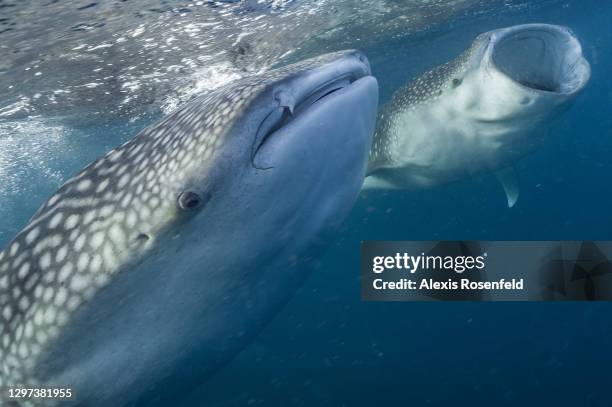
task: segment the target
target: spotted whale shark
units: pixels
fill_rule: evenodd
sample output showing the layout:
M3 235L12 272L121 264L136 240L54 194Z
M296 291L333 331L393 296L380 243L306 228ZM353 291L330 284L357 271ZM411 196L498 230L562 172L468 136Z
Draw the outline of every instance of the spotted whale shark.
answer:
M544 24L526 24L492 31L479 35L468 49L455 59L431 70L398 90L381 112L372 150L365 188L420 188L445 184L489 171L497 174L506 192L508 206L514 206L519 194L518 181L512 166L515 162L541 145L552 124L572 103L590 80L590 65L583 56L581 45L575 35L566 27Z
M153 401L196 386L235 355L290 298L353 205L363 184L378 109L378 86L364 54L353 50L329 54L236 81L190 102L83 169L47 200L24 228L0 254L0 387L33 386L72 388L74 405L99 406L150 405Z

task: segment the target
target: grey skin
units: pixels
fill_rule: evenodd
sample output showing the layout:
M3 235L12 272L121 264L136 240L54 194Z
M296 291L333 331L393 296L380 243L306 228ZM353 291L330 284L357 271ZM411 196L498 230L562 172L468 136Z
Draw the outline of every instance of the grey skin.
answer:
M92 164L62 186L36 213L30 222L0 254L0 386L60 386L73 388L74 404L92 406L149 405L162 395L173 397L197 385L236 354L291 297L354 204L363 181L376 118L378 87L365 56L357 51L344 51L315 58L230 84L189 103Z

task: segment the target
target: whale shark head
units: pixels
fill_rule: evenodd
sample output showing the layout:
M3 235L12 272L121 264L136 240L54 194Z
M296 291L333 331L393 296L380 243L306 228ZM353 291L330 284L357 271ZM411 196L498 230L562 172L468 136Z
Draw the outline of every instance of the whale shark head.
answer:
M252 233L274 239L309 240L325 226L337 224L343 218L339 214L351 206L362 181L375 121L378 94L376 81L370 74L369 62L359 51L344 51L301 62L257 77L244 80L204 98L202 102L177 113L179 120L192 121L194 115L205 116L214 140L208 140L207 160L195 161L179 180L175 176L171 183L176 192L168 197L178 212L178 219L189 219L189 226L179 221L181 234L191 234L194 241L207 241L207 232L219 227L227 232L227 224L239 225L235 231L240 235ZM257 252L264 252L262 242L256 242Z
M139 391L172 377L185 360L197 360L202 370L191 375L197 379L226 359L288 298L301 277L294 267L320 247L349 212L363 182L376 116L378 89L365 56L357 51L344 51L318 57L235 82L192 101L95 162L64 184L40 209L0 256L0 386L22 383L70 384L86 400L103 400L115 406L121 397L139 397ZM113 386L105 385L104 378L112 378ZM182 382L190 376L183 371Z
M224 145L211 153L210 161L198 163L179 181L171 183L177 192L169 197L178 212L178 234L195 246L190 256L180 260L195 265L208 260L214 250L224 244L216 236L230 238L239 258L251 265L268 256L278 256L279 246L285 244L290 256L298 256L303 247L312 244L313 240L325 240L327 230L334 230L352 206L363 180L376 117L378 94L377 82L371 75L368 61L360 51L346 51L327 55L273 71L260 77L239 82L213 96L216 105L196 108L198 112L221 112L218 116L209 116L208 120L216 125ZM181 114L188 118L192 113L188 110Z
M586 86L590 77L590 65L583 56L581 44L570 29L562 26L545 24L526 24L495 30L478 36L472 48L472 64L483 73L480 78L482 85L490 88L488 93L483 92L485 102L496 109L505 104L505 109L498 110L497 114L503 118L511 118L531 116L556 112L555 108L567 106Z

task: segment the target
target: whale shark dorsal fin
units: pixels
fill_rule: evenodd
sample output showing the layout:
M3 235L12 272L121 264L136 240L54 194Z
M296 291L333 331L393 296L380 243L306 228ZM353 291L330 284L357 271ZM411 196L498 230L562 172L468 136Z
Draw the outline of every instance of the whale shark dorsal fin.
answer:
M502 169L495 172L495 173L503 188L506 194L508 207L511 208L515 205L519 197L520 192L518 178L516 171L513 167L507 167Z

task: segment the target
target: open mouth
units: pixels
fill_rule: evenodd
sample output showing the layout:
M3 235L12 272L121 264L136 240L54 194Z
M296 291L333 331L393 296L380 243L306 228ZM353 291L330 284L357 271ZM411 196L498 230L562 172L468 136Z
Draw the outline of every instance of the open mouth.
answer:
M497 69L519 84L535 91L569 94L579 91L588 82L589 72L588 64L583 57L580 44L570 31L562 27L549 25L530 25L508 30L491 39L492 52L491 54L492 62Z

